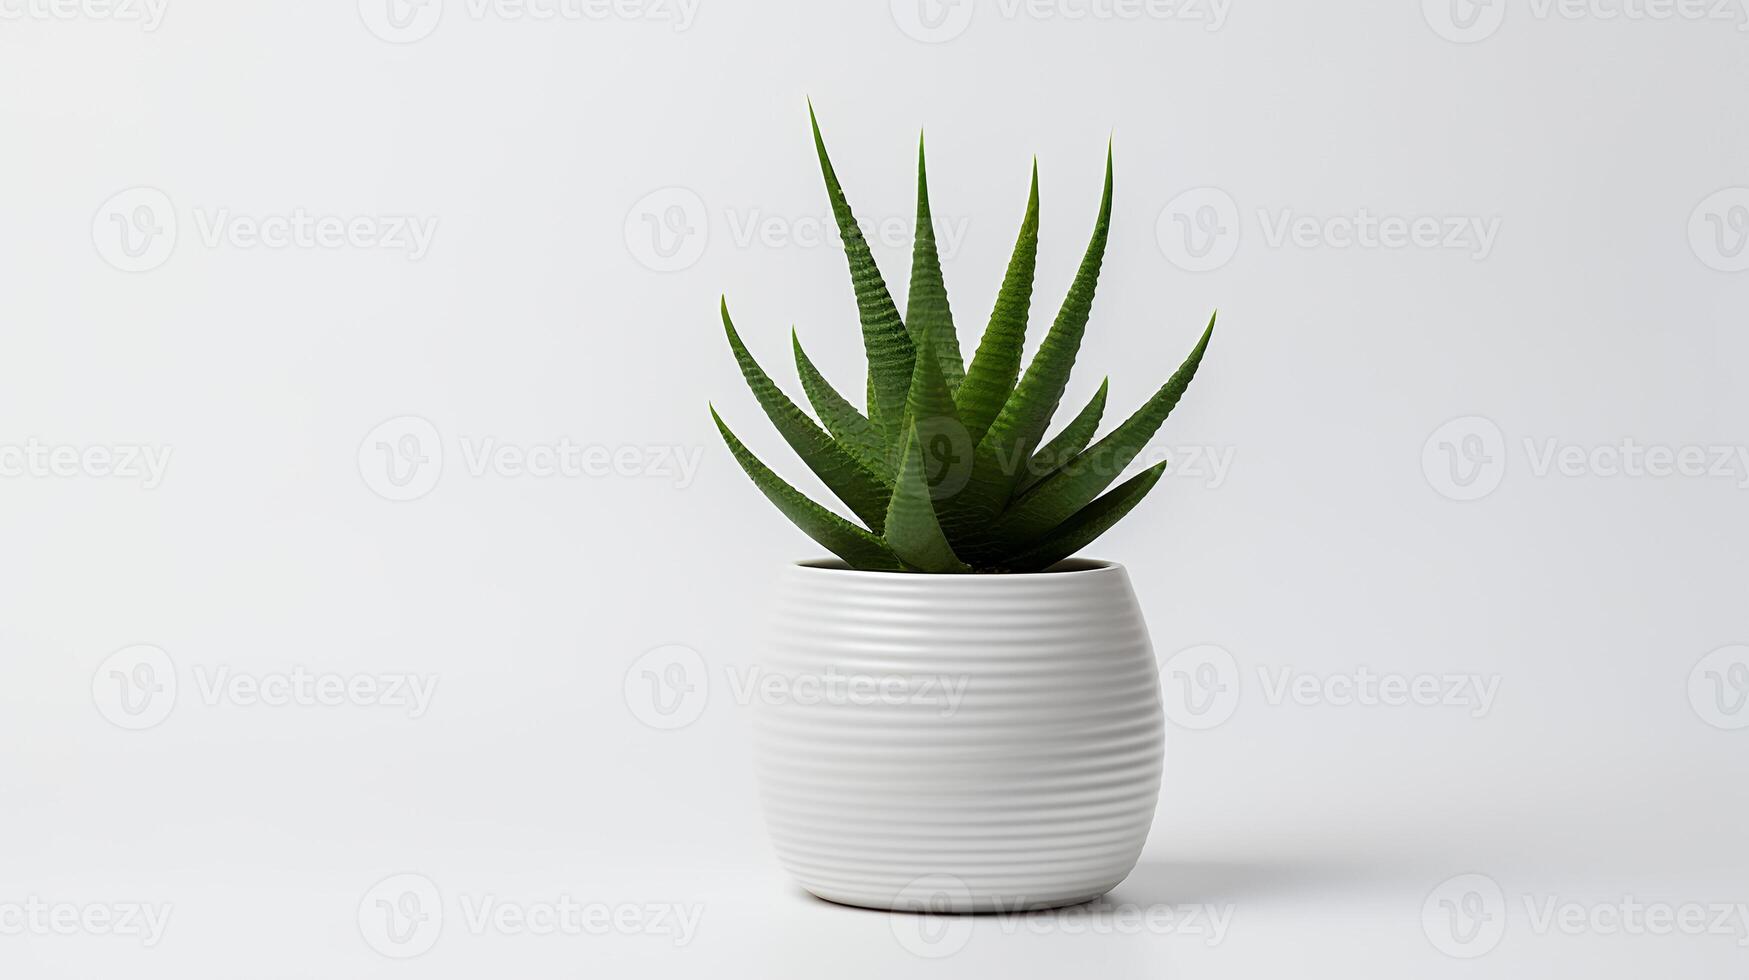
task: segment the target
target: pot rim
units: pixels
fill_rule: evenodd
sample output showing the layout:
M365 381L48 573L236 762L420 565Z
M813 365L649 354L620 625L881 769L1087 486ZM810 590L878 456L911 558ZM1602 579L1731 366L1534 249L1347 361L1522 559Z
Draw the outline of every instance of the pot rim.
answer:
M791 567L812 572L822 572L840 576L889 579L969 581L1024 580L1054 579L1100 573L1124 572L1125 568L1121 563L1098 559L1072 557L1061 562L1049 569L1041 572L957 573L902 572L854 569L838 558L823 558L796 560L790 563Z

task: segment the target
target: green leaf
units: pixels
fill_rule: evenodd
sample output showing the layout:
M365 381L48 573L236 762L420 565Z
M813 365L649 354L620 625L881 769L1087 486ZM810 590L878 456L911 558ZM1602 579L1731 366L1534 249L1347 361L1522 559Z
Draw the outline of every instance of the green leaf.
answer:
M1071 556L1092 542L1129 513L1157 484L1167 465L1162 462L1144 471L1079 511L1040 543L1003 563L1008 570L1019 572L1042 571Z
M762 370L743 343L730 318L725 301L722 307L722 317L727 336L746 381L758 401L782 436L822 482L878 534L881 530L890 489L877 474L840 446L781 391Z
M1019 494L1051 474L1082 451L1088 444L1097 430L1107 399L1109 381L1107 377L1089 402L1064 430L1031 458L1016 490Z
M879 538L810 500L779 477L755 457L731 432L712 406L711 414L730 451L755 484L776 507L808 536L856 569L883 571L902 571L905 567Z
M1090 314L1109 231L1112 193L1112 163L1109 148L1104 187L1099 213L1090 244L1053 325L1023 377L983 440L1007 472L1009 494L1018 482L1024 466L1038 447L1067 385Z
M1000 521L997 532L1000 539L1019 544L1041 537L1093 500L1136 458L1176 405L1195 376L1216 325L1213 317L1191 355L1164 385L1127 420L1086 451L1064 465L1016 501Z
M797 369L806 395L818 416L836 441L887 482L891 481L892 473L887 461L883 439L871 423L834 389L808 357L799 341L799 337L792 327L792 341Z
M885 542L905 564L923 572L967 572L972 571L954 553L937 520L921 444L914 427L908 430L903 446L895 489L886 514Z
M929 201L923 140L920 135L918 162L917 210L911 273L905 322L914 346L921 350L925 334L931 337L943 376L950 390L958 389L964 374L964 368L942 273Z
M903 435L903 410L915 349L863 234L849 206L830 161L810 102L809 113L815 144L831 206L844 245L856 299L870 373L869 419L882 433L888 452L897 452Z
M962 419L975 444L981 440L1014 390L1019 375L1035 274L1038 247L1039 209L1037 166L1035 159L1027 208L993 312L963 382L956 395Z
M982 455L961 421L952 393L948 389L932 350L933 334L923 333L907 403L907 418L912 427L940 525L954 551L964 558L983 553L999 511L993 489L1007 487L1000 468L992 458Z
M962 430L954 434L957 441L964 441L963 433L954 399L941 370L937 358L928 355L933 353L934 338L932 334L923 334L918 348L921 355L916 360L913 375L909 383L905 411L905 421L908 429L913 426L921 427L923 435L928 435L930 426L948 425Z

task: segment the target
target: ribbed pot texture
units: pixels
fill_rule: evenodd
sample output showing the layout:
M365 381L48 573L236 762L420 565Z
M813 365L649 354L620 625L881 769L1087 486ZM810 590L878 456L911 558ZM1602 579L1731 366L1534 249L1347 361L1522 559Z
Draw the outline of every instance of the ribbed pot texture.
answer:
M1078 560L1049 573L1009 575L935 575L853 571L831 563L804 563L789 569L777 594L775 632L762 666L766 689L758 698L758 770L767 823L781 863L807 891L830 901L875 908L966 912L1048 908L1088 901L1109 891L1134 868L1145 841L1158 798L1163 756L1163 716L1158 673L1143 617L1123 567Z

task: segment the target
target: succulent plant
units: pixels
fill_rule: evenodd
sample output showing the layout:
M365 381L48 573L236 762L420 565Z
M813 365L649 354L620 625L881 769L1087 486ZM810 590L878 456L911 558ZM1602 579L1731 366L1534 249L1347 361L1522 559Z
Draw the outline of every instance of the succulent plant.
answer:
M1191 383L1214 330L1213 317L1187 360L1143 406L1099 441L1093 440L1107 402L1107 385L1049 442L1043 439L1065 390L1090 313L1109 231L1113 172L1108 146L1103 193L1090 244L1055 320L1023 375L1021 367L1038 247L1038 179L1035 159L1027 209L992 313L969 367L963 364L932 227L923 144L919 140L916 226L907 309L902 318L841 188L810 106L815 147L851 274L868 362L866 415L832 387L808 357L792 328L794 356L802 387L819 420L810 417L777 387L744 345L723 302L722 318L730 346L756 399L789 445L864 526L846 520L800 493L753 455L711 407L712 417L735 458L766 497L799 528L854 569L928 573L1042 571L1082 549L1128 513L1157 483L1167 465L1163 461L1105 492L1145 446Z

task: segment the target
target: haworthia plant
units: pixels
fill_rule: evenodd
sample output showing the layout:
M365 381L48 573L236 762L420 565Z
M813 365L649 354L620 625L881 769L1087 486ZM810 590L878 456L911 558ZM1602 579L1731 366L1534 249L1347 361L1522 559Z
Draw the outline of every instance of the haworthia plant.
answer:
M1038 185L1036 161L1025 216L990 318L968 368L963 362L933 231L923 146L919 140L915 241L906 310L902 318L848 203L810 107L813 136L830 204L846 251L869 367L866 408L862 412L827 381L791 330L795 364L816 420L791 401L755 360L732 323L726 301L720 312L730 346L754 396L790 447L862 524L855 523L811 500L768 468L733 434L712 407L713 418L731 452L759 489L800 529L855 569L931 573L1044 571L1086 546L1132 510L1158 482L1167 464L1158 463L1108 491L1177 405L1196 373L1214 331L1213 317L1189 357L1151 398L1103 438L1094 439L1107 405L1107 383L1053 439L1044 438L1063 397L1092 309L1111 221L1112 165L1108 146L1103 194L1092 238L1059 312L1024 374L1021 365L1038 251Z

